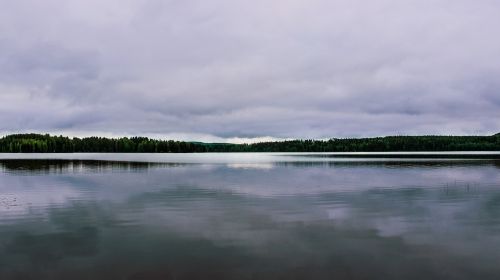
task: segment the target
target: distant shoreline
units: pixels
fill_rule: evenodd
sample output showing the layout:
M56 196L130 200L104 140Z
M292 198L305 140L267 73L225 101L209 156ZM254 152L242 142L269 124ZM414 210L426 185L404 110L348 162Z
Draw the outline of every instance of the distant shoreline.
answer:
M272 142L262 142L250 144L211 143L151 139L144 137L105 138L101 137L71 138L63 136L54 136L47 134L13 134L0 138L0 152L5 153L200 153L215 152L219 153L232 152L299 152L303 153L312 152L427 152L500 151L500 134L489 136L392 136L366 138L348 138L324 140L292 140Z

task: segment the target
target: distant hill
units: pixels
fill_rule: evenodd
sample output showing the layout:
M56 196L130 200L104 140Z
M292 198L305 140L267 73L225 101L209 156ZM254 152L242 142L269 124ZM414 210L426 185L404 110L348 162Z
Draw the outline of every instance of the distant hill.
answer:
M19 153L30 153L34 152L41 153L60 153L87 152L98 153L102 152L111 153L117 152L122 153L192 153L215 152L381 152L404 151L500 151L500 134L489 136L395 136L368 138L350 138L323 140L294 140L275 142L265 142L249 144L209 143L150 139L145 137L119 138L90 137L84 138L72 138L61 136L52 136L48 134L15 134L0 138L0 152Z

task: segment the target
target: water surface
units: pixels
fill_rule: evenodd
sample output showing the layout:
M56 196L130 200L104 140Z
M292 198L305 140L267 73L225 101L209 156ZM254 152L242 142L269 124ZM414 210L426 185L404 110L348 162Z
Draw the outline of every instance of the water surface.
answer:
M0 279L500 279L500 162L494 158L463 156L446 157L408 156L332 156L328 154L189 154L182 155L131 154L0 154Z

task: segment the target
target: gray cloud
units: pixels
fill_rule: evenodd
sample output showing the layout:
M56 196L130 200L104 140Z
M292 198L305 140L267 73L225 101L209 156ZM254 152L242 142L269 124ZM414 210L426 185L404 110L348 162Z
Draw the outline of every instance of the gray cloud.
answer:
M1 1L0 16L0 133L33 131L63 133L74 135L149 135L190 139L215 139L235 137L318 138L399 134L488 134L500 131L500 83L500 62L496 57L500 48L497 29L500 24L498 1L407 0L347 1L303 0L281 1L159 1L117 0L99 1Z

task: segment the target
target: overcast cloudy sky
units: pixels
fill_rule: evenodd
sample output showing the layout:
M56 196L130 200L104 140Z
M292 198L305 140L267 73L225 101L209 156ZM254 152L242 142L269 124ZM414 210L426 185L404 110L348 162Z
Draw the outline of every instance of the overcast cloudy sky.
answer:
M0 134L19 132L49 132L80 136L91 135L122 136L139 135L190 140L221 141L225 139L265 137L278 138L319 138L405 134L492 134L500 131L500 0L490 0L187 0L0 0Z

